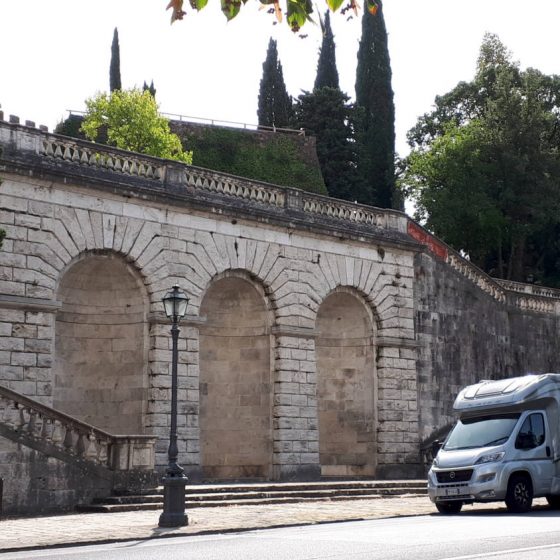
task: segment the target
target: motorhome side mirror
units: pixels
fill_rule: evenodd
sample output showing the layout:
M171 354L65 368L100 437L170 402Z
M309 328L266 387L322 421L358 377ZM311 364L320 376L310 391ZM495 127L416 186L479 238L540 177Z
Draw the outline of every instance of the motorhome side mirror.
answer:
M432 442L432 456L435 458L439 451L442 447L443 446L443 442L437 439Z

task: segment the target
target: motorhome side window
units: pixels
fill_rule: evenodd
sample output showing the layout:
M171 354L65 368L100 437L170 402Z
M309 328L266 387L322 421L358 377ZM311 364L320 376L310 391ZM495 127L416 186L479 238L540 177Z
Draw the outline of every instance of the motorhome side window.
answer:
M545 440L545 431L543 415L539 413L535 413L528 416L525 420L516 439L515 447L519 449L533 449L543 444Z

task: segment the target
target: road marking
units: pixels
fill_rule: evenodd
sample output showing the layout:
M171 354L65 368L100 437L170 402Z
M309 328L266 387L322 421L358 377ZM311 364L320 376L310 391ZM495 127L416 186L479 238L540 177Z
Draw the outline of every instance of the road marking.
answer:
M531 547L512 549L505 550L493 552L489 552L462 556L448 557L440 560L470 560L480 558L490 558L494 556L500 556L508 554L532 551L550 549L560 547L560 543L556 543L558 544L544 545Z

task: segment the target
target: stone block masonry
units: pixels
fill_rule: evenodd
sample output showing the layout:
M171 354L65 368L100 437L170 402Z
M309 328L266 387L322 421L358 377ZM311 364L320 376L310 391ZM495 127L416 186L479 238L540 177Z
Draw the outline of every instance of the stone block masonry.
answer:
M450 403L456 389L474 377L505 371L492 356L514 352L523 328L535 328L548 360L534 360L527 346L520 346L523 357L511 363L543 369L560 367L545 346L558 336L559 296L554 290L537 293L493 281L440 243L434 243L402 213L371 208L62 137L15 124L0 123L0 225L7 233L0 254L0 384L113 432L157 435L156 460L161 469L166 463L169 428L171 352L170 325L162 312L161 298L175 282L188 294L189 304L179 337L179 461L193 479L314 479L320 477L412 477L422 474L421 441L450 419ZM477 315L468 308L475 299L488 316L485 344L478 344ZM476 361L461 359L466 346L476 353Z

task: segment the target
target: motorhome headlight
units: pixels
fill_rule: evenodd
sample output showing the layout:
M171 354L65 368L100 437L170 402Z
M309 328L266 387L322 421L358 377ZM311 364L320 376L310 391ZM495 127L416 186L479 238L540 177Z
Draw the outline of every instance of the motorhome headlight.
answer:
M497 453L493 453L481 456L475 463L476 464L482 464L489 463L498 462L502 460L505 454L505 452L495 452Z
M437 456L433 459L432 466L437 468L439 465L438 457Z

